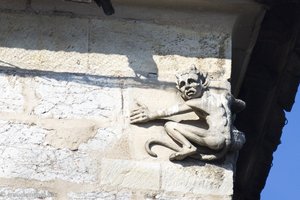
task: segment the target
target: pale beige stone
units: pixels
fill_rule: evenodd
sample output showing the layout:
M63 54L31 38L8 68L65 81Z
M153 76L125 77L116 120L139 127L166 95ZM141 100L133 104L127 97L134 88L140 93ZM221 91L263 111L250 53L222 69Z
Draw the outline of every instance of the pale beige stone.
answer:
M96 172L97 168L96 161L92 160L87 153L81 151L75 152L69 150L65 148L60 149L56 149L44 143L46 135L51 131L37 126L19 123L15 123L4 121L0 121L0 136L1 134L0 147L1 154L0 161L0 178L21 178L34 180L46 181L60 179L78 183L83 182L94 182L97 178Z
M166 162L162 164L162 189L165 191L170 191L188 193L190 192L195 194L208 195L215 195L228 196L233 194L233 173L231 164L218 165L206 164L200 161L192 161L180 164L168 163Z
M88 20L76 18L72 19L68 17L58 16L39 16L19 14L10 14L0 13L1 20L0 41L0 58L8 67L26 69L52 70L61 71L84 72L87 70L88 58L86 52L88 52Z
M61 81L54 80L59 77L41 78L36 78L36 95L38 99L36 107L34 109L34 114L49 118L56 118L60 119L65 118L87 118L100 119L106 121L111 121L115 120L121 112L122 102L121 89L112 87L112 89L109 84L101 84L101 79L93 81L86 81L85 77L61 76Z
M18 200L22 199L26 200L33 199L54 200L55 198L55 194L52 193L46 190L37 189L33 188L20 188L4 187L0 187L0 200Z
M24 108L24 99L23 92L22 83L18 78L14 77L4 76L6 75L2 74L0 76L0 108L1 112L22 112Z
M108 192L104 191L98 192L94 191L96 192L84 192L78 193L74 192L68 193L69 200L84 200L82 199L88 200L93 199L110 200L129 200L133 199L132 197L132 193L128 191L118 191Z
M160 169L160 165L158 163L148 162L142 162L126 160L102 159L101 166L102 170L101 171L101 184L113 187L120 188L145 189L144 190L159 190Z

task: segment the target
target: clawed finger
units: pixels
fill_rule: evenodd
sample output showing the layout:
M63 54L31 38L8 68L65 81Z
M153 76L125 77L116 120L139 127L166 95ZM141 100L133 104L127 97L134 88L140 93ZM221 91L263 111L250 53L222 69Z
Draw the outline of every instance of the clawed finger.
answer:
M135 110L131 112L130 115L131 116L133 116L139 114L144 113L144 110Z
M137 119L131 120L130 123L140 123L144 122L145 119L141 119L139 118Z
M146 118L146 115L142 114L137 114L139 115L131 116L130 119L133 120L141 118L143 119Z

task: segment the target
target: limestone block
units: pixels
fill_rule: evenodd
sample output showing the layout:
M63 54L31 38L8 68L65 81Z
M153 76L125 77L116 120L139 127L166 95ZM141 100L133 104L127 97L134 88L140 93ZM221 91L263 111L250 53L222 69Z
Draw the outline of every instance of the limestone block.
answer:
M34 179L44 181L59 179L75 182L91 182L96 180L96 171L97 167L95 162L85 153L80 151L74 152L67 149L58 149L44 145L44 140L49 130L44 129L36 126L18 123L13 123L5 121L0 121L0 133L1 137L0 146L1 155L0 160L0 177L7 178L11 178L15 177L29 179Z
M55 196L54 194L46 190L43 190L31 188L17 188L5 187L1 187L0 190L0 200L36 200L40 199L47 200L53 200Z
M72 18L60 16L39 16L20 14L10 14L0 13L0 19L1 26L0 35L0 60L5 62L8 67L18 67L22 69L31 69L65 71L78 72L86 72L87 68L88 58L87 51L88 53L88 20L86 19Z
M231 39L229 34L223 34L211 32L205 32L195 29L184 29L179 27L168 25L162 25L154 23L147 23L142 21L138 21L110 20L112 21L94 19L91 23L90 36L90 52L89 59L90 69L101 70L102 73L109 74L114 73L114 75L122 76L127 75L139 77L148 77L152 74L158 74L160 80L169 81L173 80L175 74L178 70L187 68L193 64L210 73L217 79L225 80L229 78L231 66ZM227 77L223 77L224 73Z
M225 164L218 166L219 165L206 164L199 161L192 161L179 164L170 163L166 162L162 164L162 188L164 191L168 191L199 194L204 195L212 195L229 196L233 194L233 184L232 180L233 176L232 165L230 164Z
M226 196L208 195L198 195L182 193L165 193L149 192L149 193L142 195L141 195L136 199L153 200L232 200L232 197L230 196Z
M37 85L36 88L36 95L39 100L36 107L34 109L34 114L49 118L89 118L99 119L108 121L113 120L121 113L122 103L121 88L111 88L109 84L101 85L101 80L98 84L93 82L77 83L76 77L72 77L65 76L64 80L58 81L53 79L41 78L36 78Z
M8 77L3 74L0 74L0 108L1 112L20 112L23 110L24 102L24 98L22 94L22 83L15 77Z
M31 7L36 11L56 11L68 13L72 13L84 15L93 15L104 16L102 9L97 6L94 2L90 3L80 3L69 1L46 0L45 0L32 0L31 3ZM91 0L83 0L86 2L91 2Z
M226 80L230 77L231 65L231 37L229 33L221 33L210 30L205 30L200 26L183 27L169 24L162 24L158 21L155 23L151 21L127 20L112 19L112 20L70 18L61 16L35 16L20 14L0 14L2 27L0 31L0 58L10 67L17 66L23 69L32 69L90 73L108 77L114 76L119 77L148 78L155 75L161 81L173 82L175 73L179 70L184 69L193 64L207 72L217 80Z
M101 192L86 192L78 193L72 192L68 194L68 196L69 200L92 200L96 199L107 200L130 200L132 199L132 195L131 192L125 191L111 192L107 192L103 191Z
M79 150L86 151L97 151L99 152L104 151L108 151L111 147L115 143L120 139L122 130L121 131L120 127L109 127L107 128L101 128L97 130L95 135L94 137L89 139L86 143L84 143L79 146Z
M0 8L3 9L21 10L24 10L26 7L26 0L1 0Z
M160 168L159 163L147 162L142 162L127 160L103 159L102 158L101 166L102 170L101 171L101 184L113 187L122 188L144 189L147 190L159 190Z

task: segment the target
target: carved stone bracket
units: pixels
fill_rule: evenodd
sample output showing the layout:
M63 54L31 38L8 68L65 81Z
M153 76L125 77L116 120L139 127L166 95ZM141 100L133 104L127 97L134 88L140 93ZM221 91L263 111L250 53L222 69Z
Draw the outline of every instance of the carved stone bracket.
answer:
M209 88L209 79L207 74L200 72L194 65L188 69L176 75L177 81L177 89L179 90L184 102L165 109L155 111L151 111L145 106L137 103L137 107L131 111L130 119L132 124L142 123L175 115L193 112L199 117L199 120L205 121L205 126L193 123L169 121L164 124L164 131L177 143L170 143L166 141L152 138L145 143L145 148L149 155L156 157L158 155L151 150L151 145L161 145L176 151L169 156L170 161L179 160L184 160L187 156L206 161L218 160L224 157L230 151L236 151L240 149L245 142L245 138L242 132L238 131L233 125L233 115L245 108L245 104L242 100L236 99L229 93L221 94L213 93Z

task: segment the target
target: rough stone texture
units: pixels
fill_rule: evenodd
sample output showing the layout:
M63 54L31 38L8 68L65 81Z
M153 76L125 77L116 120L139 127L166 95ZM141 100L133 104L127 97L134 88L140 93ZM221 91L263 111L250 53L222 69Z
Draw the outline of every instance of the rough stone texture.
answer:
M50 146L43 145L46 135L49 131L38 127L17 123L12 123L4 121L0 121L0 133L1 137L0 149L1 153L0 164L0 177L7 178L11 178L16 177L28 179L35 179L43 181L58 179L66 180L74 182L90 182L96 180L96 168L95 163L86 153L78 151L79 152L73 152L67 149L56 149Z
M26 4L27 0L1 0L0 8L3 9L7 9L20 10L24 10L26 8Z
M25 69L53 70L56 71L81 72L97 74L114 80L114 77L127 77L146 78L152 75L158 74L159 80L163 81L167 80L172 82L174 74L185 66L193 64L202 66L203 70L207 71L217 80L226 80L230 77L231 61L231 39L229 33L225 32L221 34L213 30L208 32L203 32L201 27L191 28L181 28L175 25L162 25L159 23L150 23L147 21L105 20L95 19L90 20L84 19L72 19L65 17L34 16L19 14L14 15L0 14L2 27L0 31L0 46L5 46L6 48L0 47L0 57L4 65L10 67L16 66ZM134 34L128 34L129 29Z
M229 196L221 196L213 195L209 196L205 195L201 195L197 196L193 195L178 193L172 193L174 194L168 193L169 194L163 193L148 193L146 194L141 195L136 199L153 200L209 200L229 200L233 199Z
M205 195L209 194L229 196L233 193L233 187L232 176L233 178L232 166L228 165L218 166L202 163L199 161L197 165L195 162L189 162L181 164L174 164L166 163L162 164L162 189L165 191L174 191L178 192L200 194Z
M47 200L54 200L54 194L50 193L49 191L36 189L30 188L18 188L4 187L0 187L0 200L36 200L40 199Z
M220 75L225 72L230 73L230 63L225 62L226 59L230 59L229 55L223 55L225 51L230 47L230 40L229 35L213 33L200 33L196 30L186 30L179 27L171 26L164 26L160 25L134 21L113 21L92 20L91 25L90 36L91 40L90 47L89 63L91 69L100 68L102 73L112 73L108 70L115 72L114 76L125 75L132 70L137 77L142 76L146 77L150 74L157 74L162 77L167 76L171 81L173 77L168 76L185 66L193 64L204 66L209 73L213 70L219 74L216 78L220 78ZM110 60L117 60L119 56L121 62L117 63ZM128 30L132 31L134 34L127 35ZM105 38L105 40L99 40L99 38ZM110 31L110 34L105 34Z
M132 199L132 195L131 192L125 191L121 191L119 192L95 192L79 193L75 193L73 192L68 194L69 200L92 200L96 199L107 200L128 200Z
M0 153L0 183L16 187L49 188L57 194L57 198L72 199L188 199L229 199L232 192L232 165L225 169L223 165L203 165L197 161L181 166L167 161L170 149L156 147L152 148L159 153L158 159L147 156L143 146L144 142L151 137L166 137L162 122L141 126L130 125L128 120L129 112L134 106L135 102L143 103L154 109L169 106L181 100L175 89L175 73L193 64L208 72L211 79L211 86L215 91L222 92L230 89L230 85L227 81L231 72L231 31L235 18L232 14L177 11L142 8L127 8L110 18L95 17L93 12L103 13L96 5L44 0L30 2L34 11L0 13L0 94ZM85 13L90 12L90 17L70 17L63 11L79 13L81 9ZM195 119L195 115L181 115L167 120Z
M80 145L79 149L85 151L105 151L109 150L114 143L116 143L120 137L121 135L121 130L110 128L100 128L102 129L98 129L94 137L87 141L87 142Z
M19 80L15 77L7 77L3 74L0 74L0 110L3 112L21 112L23 109L24 102L24 98L22 94L22 85Z
M50 69L56 69L56 71L71 71L82 72L87 70L88 57L86 53L88 50L88 20L76 18L70 21L70 18L65 17L39 16L19 14L6 14L0 13L0 22L2 27L0 31L0 54L1 60L0 64L12 67L29 68L49 70Z
M77 83L72 77L65 76L65 80L58 81L51 79L36 78L37 84L35 93L38 99L39 99L37 105L34 109L34 114L49 118L60 118L58 119L67 118L92 118L107 119L113 121L119 115L120 115L122 103L121 90L117 88L109 88L109 85L105 85L101 86L101 84L95 85L89 85L89 81L85 84L81 83Z
M87 15L93 15L104 16L102 9L97 6L94 2L90 3L78 3L70 1L47 0L32 0L31 3L31 8L37 11L51 12L56 11L68 13L73 13Z
M102 170L101 173L101 184L108 185L114 187L120 188L121 187L126 188L130 188L150 190L159 190L160 168L159 163L141 162L126 160L121 160L103 159L101 163Z

